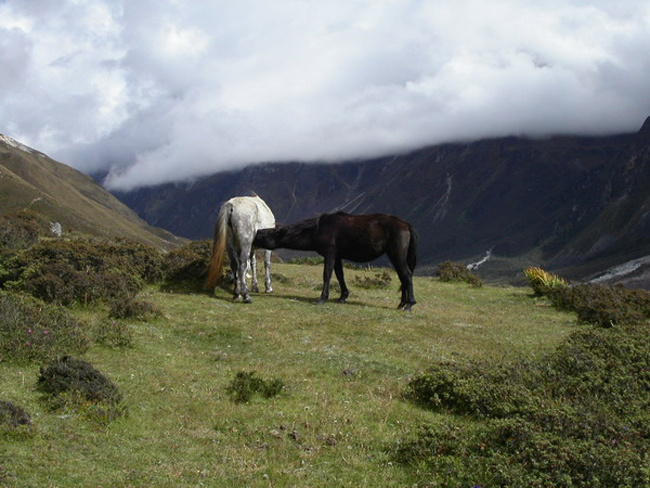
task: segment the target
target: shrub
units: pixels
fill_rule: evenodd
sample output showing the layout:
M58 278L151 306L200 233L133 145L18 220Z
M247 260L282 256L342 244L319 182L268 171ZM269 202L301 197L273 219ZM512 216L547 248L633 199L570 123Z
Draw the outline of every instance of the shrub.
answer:
M21 407L16 405L11 402L3 400L0 400L0 426L7 426L11 428L15 428L21 425L31 425L31 416Z
M69 356L64 356L49 363L45 368L41 367L36 389L45 394L47 400L51 407L55 409L69 407L81 411L92 418L103 422L112 420L123 414L122 396L115 384L89 363Z
M226 390L231 399L237 403L246 403L250 401L254 395L259 394L265 398L270 398L279 394L284 389L284 384L280 379L265 380L256 376L254 372L243 372L238 372Z
M546 296L552 290L559 288L564 288L568 286L568 282L561 277L545 271L538 267L525 268L524 273L536 296Z
M164 256L163 261L163 272L166 280L171 281L178 281L191 280L204 281L211 255L212 245L211 241L195 241L181 248L171 251Z
M407 387L407 397L425 408L448 411L459 414L494 416L503 416L526 411L531 408L534 401L530 392L520 382L522 371L526 369L526 365L514 365L499 367L486 363L473 363L466 365L455 363L443 363L434 366L425 374L414 378ZM486 388L486 384L490 384L490 388Z
M438 265L438 275L441 281L446 282L464 282L476 287L480 287L483 285L483 281L472 271L465 266L461 264L450 261L446 261Z
M69 305L73 303L92 303L100 301L108 301L134 295L148 282L154 282L162 277L162 259L159 252L150 247L126 241L109 242L86 239L65 240L41 242L6 261L3 281L5 288L25 291L46 301Z
M36 243L43 232L44 223L42 218L34 212L28 210L24 210L19 212L0 217L0 254L4 250L10 250L25 249Z
M102 301L107 302L122 300L134 295L142 288L143 284L136 276L117 271L95 272L85 272L76 270L70 265L64 262L55 262L39 267L25 279L22 289L36 297L48 302L69 306L75 303L86 305Z
M61 354L73 352L82 353L86 351L90 344L90 340L86 333L86 326L81 322L70 317L66 310L60 307L42 304L28 296L0 292L0 359L7 361L37 361L49 359Z
M367 289L384 289L389 287L391 283L392 279L388 271L384 270L380 273L375 273L374 277L365 276L362 278L356 275L354 279L354 284L362 288Z
M426 408L462 416L471 416L470 420L448 425L428 425L403 440L393 451L402 463L415 465L451 485L520 486L648 486L650 474L646 467L647 441L650 432L650 338L646 324L576 332L553 353L538 361L495 366L489 364L439 365L412 380L408 389L408 396Z
M445 486L647 486L649 479L643 468L644 455L639 443L633 444L615 442L605 437L588 440L560 436L545 429L540 425L521 418L493 419L459 426L445 425L431 425L423 427L400 444L394 451L397 460L404 464L417 466L429 482L439 482Z
M594 324L604 327L610 327L614 325L632 324L644 321L650 314L650 293L640 290L631 291L621 287L613 287L596 284L580 284L575 286L556 288L548 291L548 296L556 307L565 310L576 312L580 321Z

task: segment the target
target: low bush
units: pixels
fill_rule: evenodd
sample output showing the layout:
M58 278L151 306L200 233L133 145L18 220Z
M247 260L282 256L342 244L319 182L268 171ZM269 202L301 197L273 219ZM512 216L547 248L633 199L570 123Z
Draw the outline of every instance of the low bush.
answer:
M53 409L70 408L80 411L92 418L104 422L112 420L124 413L124 407L122 403L122 395L116 385L88 362L68 356L63 356L51 362L45 367L41 367L36 389L43 393L48 403Z
M362 278L356 275L353 281L355 285L365 289L383 289L387 288L391 285L392 279L388 271L383 269L382 272L374 274L374 277L365 276Z
M212 244L210 241L203 240L201 241L194 241L183 247L169 252L163 257L163 270L164 276L167 281L182 281L189 280L204 281L211 256Z
M248 403L254 396L258 394L265 398L270 398L281 393L284 388L284 383L278 379L267 380L257 377L255 372L238 372L226 390L228 394L235 403Z
M44 227L45 223L42 217L34 212L27 210L5 215L0 217L0 254L21 249L27 248L37 243L40 236L44 234Z
M31 418L25 409L11 402L4 400L0 400L0 426L6 426L10 428L15 428L24 425L31 425Z
M599 284L578 284L570 287L567 281L560 277L547 272L539 268L527 268L524 272L536 296L543 296L548 297L556 308L563 310L575 312L578 316L579 321L605 327L620 325L640 323L650 317L650 292L643 290L629 290L621 286L610 286Z
M442 282L462 282L467 283L474 287L481 287L483 283L482 279L464 265L450 261L446 261L439 264L437 275Z
M136 243L120 240L112 242L89 239L43 241L19 253L4 263L5 271L0 284L7 288L27 292L46 301L62 304L106 302L134 295L147 283L158 281L162 278L162 258L159 252L151 247Z
M40 361L50 359L59 355L69 353L83 353L90 347L90 339L87 334L87 327L81 322L71 317L66 310L60 307L44 304L28 296L9 293L0 291L0 360L17 362L28 361Z
M623 287L614 287L597 284L580 284L576 286L556 288L548 291L547 296L557 308L575 312L581 322L590 323L603 327L611 327L615 325L633 324L641 322L650 316L650 292L639 290L629 290Z
M417 431L397 445L394 452L399 461L419 468L452 486L648 486L650 475L647 465L647 440L650 434L650 338L646 325L633 325L611 329L595 329L576 332L553 353L539 361L493 366L489 364L439 365L412 380L406 394L423 407L459 416L464 420L449 425L429 425Z
M123 301L135 295L143 286L143 282L136 276L119 271L93 272L78 271L65 262L55 262L38 267L23 283L22 290L42 300L67 306L77 303L85 305L101 302Z

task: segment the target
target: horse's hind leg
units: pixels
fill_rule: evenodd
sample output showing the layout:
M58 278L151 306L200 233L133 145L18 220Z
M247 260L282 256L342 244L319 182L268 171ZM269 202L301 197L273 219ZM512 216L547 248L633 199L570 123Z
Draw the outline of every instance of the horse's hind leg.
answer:
M258 277L257 272L257 264L255 251L251 251L250 256L250 260L252 271L252 286L251 288L254 293L259 293Z
M341 294L338 300L341 303L345 303L349 295L349 291L346 285L344 278L343 267L341 258L337 258L334 266L334 270L338 281L340 286Z
M265 289L267 293L272 293L273 289L271 285L271 250L265 250Z
M237 286L237 269L238 265L237 256L234 250L230 245L226 247L229 259L230 265L230 278L232 283L233 283L236 289Z
M329 295L331 275L335 264L335 260L334 256L327 256L326 254L325 258L323 276L323 286L321 295L318 300L316 304L323 304L329 299Z
M239 257L238 276L237 282L239 289L239 293L243 298L244 303L250 303L252 302L246 282L246 278L248 267L250 251L242 249L239 253Z
M396 255L390 252L389 257L399 277L401 285L401 300L398 309L407 311L411 310L411 308L416 302L414 297L413 284L413 274L406 262L405 253L403 258L401 254Z

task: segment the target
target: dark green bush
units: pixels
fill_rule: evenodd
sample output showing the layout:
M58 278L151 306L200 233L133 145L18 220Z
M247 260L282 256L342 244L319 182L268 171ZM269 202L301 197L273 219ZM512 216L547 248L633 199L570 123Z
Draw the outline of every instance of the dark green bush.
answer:
M539 424L519 417L502 419L494 419L459 425L430 425L422 428L404 440L394 451L398 461L406 465L416 466L428 482L438 483L442 486L613 486L648 486L648 472L644 468L645 456L640 439L632 442L604 437L584 439L559 435Z
M38 267L29 277L24 280L23 290L42 300L67 306L77 303L84 304L89 304L102 301L111 302L118 300L124 300L136 294L143 287L143 282L136 276L119 271L93 272L78 271L65 262L55 262Z
M87 327L79 321L70 317L67 311L60 307L43 304L27 296L0 292L0 360L7 361L20 361L46 360L65 353L84 353L90 345L90 340L86 332Z
M27 210L5 215L0 217L0 255L4 252L27 248L37 243L40 236L44 234L44 222L42 218L34 212Z
M73 303L92 303L100 301L109 302L113 300L135 295L147 283L162 279L162 258L159 252L153 248L142 244L119 240L112 242L89 239L43 241L21 252L4 263L5 270L2 279L5 288L25 291L46 301L69 305Z
M437 274L442 282L462 282L467 283L475 287L480 287L483 285L483 281L473 272L464 265L450 261L446 261L439 264Z
M580 284L576 286L556 288L548 291L548 297L557 308L576 312L580 321L594 324L604 327L611 327L617 325L632 324L642 322L645 318L650 317L650 293L642 290L628 290L623 287L614 287L596 284Z
M257 377L255 372L242 372L237 373L235 377L227 388L226 391L233 401L240 403L246 403L250 401L254 395L258 394L265 398L270 398L281 393L284 387L284 383L278 379L267 380Z
M458 414L481 415L489 417L512 415L530 410L536 401L533 395L521 383L521 377L527 373L525 364L509 365L499 367L486 363L472 363L465 365L454 363L442 363L432 367L427 373L414 378L407 387L407 397L425 408L448 411ZM491 388L485 388L488 383Z
M68 356L64 356L52 361L45 367L41 367L37 386L37 390L52 396L56 396L65 392L74 391L81 393L88 401L103 401L115 404L123 399L118 389L104 374L97 370L88 362Z
M382 272L374 274L374 277L365 276L362 278L356 275L354 279L354 284L362 288L367 289L383 289L387 288L391 285L392 279L388 271L383 269Z
M64 356L51 362L45 367L41 367L36 389L44 394L47 402L53 409L70 408L81 412L90 418L104 423L112 420L124 414L125 410L122 400L122 395L116 385L102 373L96 369L88 362L68 356Z
M168 252L163 259L163 270L166 281L180 281L191 280L204 281L212 251L212 243L209 241L195 241L181 248Z
M407 388L407 395L423 407L464 417L464 421L445 426L435 425L427 426L402 441L395 449L396 456L403 463L412 465L452 486L546 486L647 486L650 481L650 471L647 467L648 443L650 431L650 335L645 324L605 329L595 329L576 332L553 353L538 361L495 366L485 363L437 365L428 372L413 379Z
M11 428L15 428L21 425L31 425L31 417L23 408L11 402L3 400L0 400L0 426L7 426Z

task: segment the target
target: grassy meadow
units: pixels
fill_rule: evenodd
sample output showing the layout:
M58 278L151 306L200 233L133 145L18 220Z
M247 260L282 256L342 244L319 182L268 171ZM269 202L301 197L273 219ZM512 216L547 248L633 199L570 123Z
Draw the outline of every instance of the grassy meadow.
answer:
M332 301L317 307L322 270L320 266L275 264L274 294L253 295L252 305L233 302L229 291L218 289L211 295L191 288L150 286L139 295L159 308L163 315L147 322L127 321L133 336L132 347L91 347L82 357L108 376L122 391L127 414L105 425L75 410L50 410L35 388L40 365L0 362L0 398L22 405L32 416L32 425L24 429L1 432L0 486L385 486L426 485L428 479L394 461L392 450L400 440L420 424L445 421L446 415L425 410L404 399L404 389L410 379L435 363L537 358L549 352L578 327L573 314L556 311L545 299L533 297L530 288L476 287L424 277L415 278L416 305L411 313L395 310L399 300L397 275L387 289L363 289L354 280L376 275L376 270L345 270L351 292L347 305ZM271 398L255 396L247 403L234 402L227 390L238 372L254 372L258 378L283 381L282 393ZM76 307L72 313L91 325L107 313L100 308Z

